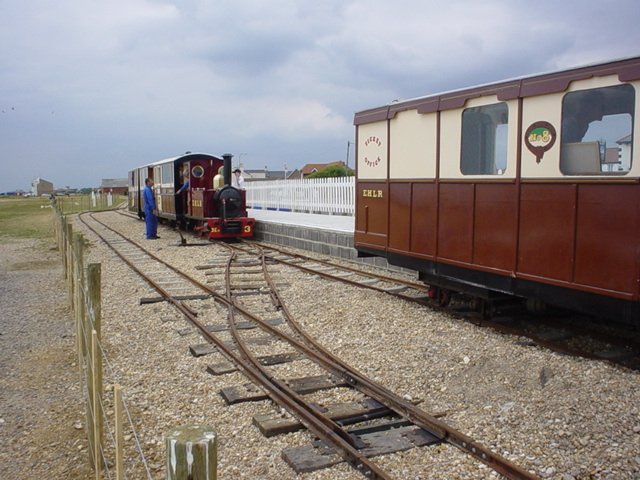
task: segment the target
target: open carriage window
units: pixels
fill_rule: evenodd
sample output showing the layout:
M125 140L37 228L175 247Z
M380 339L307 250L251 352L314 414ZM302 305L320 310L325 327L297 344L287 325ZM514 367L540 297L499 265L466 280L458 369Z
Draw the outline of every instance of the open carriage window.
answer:
M566 175L625 174L631 169L632 126L634 118L635 90L631 84L622 85L570 92L563 97L562 115L560 171Z
M507 159L507 142L508 108L505 102L496 104L470 108L464 110L462 116L462 133L461 172L465 175L503 175L506 169Z

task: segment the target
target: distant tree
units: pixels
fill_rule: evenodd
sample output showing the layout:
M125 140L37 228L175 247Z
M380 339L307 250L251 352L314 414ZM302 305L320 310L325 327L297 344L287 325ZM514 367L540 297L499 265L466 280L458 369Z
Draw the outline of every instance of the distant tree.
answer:
M309 175L307 178L319 178L340 177L353 176L354 172L350 169L344 166L334 165L325 168L319 171Z

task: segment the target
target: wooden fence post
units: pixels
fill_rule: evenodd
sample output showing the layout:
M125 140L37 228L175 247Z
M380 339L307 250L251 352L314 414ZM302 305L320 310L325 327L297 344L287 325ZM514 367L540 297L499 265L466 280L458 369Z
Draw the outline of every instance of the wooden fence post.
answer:
M94 467L96 479L100 479L103 462L101 451L102 441L102 429L103 425L101 408L102 386L99 382L101 379L101 358L100 349L98 345L98 336L96 331L92 329L91 344L91 364L92 394L90 398L92 405L92 422L91 426L93 433L93 448Z
M73 253L72 246L73 230L73 226L70 222L66 224L65 246L66 262L67 269L66 274L68 281L68 295L71 306L73 307L73 281L74 283L73 274Z
M60 226L59 249L61 254L63 265L64 277L68 282L67 251L67 243L66 239L67 231L67 220L65 216L60 213L61 217L60 218L61 225Z
M193 425L176 428L165 436L165 444L167 453L166 480L217 480L217 434L211 427L202 425Z
M88 298L83 302L86 306L86 328L92 332L91 353L90 352L91 364L92 393L93 415L93 431L95 468L97 479L103 466L103 461L100 448L102 444L104 427L102 410L103 386L102 352L100 348L101 334L101 263L92 263L87 268L87 276L86 283Z
M123 427L124 420L123 419L123 415L124 409L122 397L121 386L117 384L114 387L114 407L115 429L115 453L116 457L115 466L115 476L116 480L123 480L124 476L123 457L124 440Z
M84 308L82 304L83 279L84 275L83 262L83 248L82 235L78 233L73 233L72 252L72 275L73 281L72 296L72 307L74 311L77 326L79 350L83 360L87 349L88 332L87 332L84 320ZM82 369L82 362L80 365Z

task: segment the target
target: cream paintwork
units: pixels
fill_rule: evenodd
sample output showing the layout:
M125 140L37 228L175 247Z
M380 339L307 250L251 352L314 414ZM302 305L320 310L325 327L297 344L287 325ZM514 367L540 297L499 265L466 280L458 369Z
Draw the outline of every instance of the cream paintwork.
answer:
M546 121L555 126L557 137L554 146L542 156L542 160L537 164L535 154L529 151L523 139L517 139L518 100L507 101L509 114L507 167L503 175L463 175L460 170L461 132L462 111L468 108L500 103L495 95L468 100L463 108L440 112L441 131L440 148L440 178L444 180L508 180L516 178L517 141L521 141L521 178L525 180L548 179L586 179L593 180L598 178L617 179L640 177L640 149L633 148L631 170L624 175L597 175L579 176L562 174L559 166L562 98L567 92L621 84L616 76L606 76L571 82L566 92L523 98L522 135L533 122ZM387 121L358 125L358 180L386 180L388 163L391 179L434 179L436 170L436 113L420 115L415 109L398 113L390 122L390 159L387 158ZM365 154L372 155L374 149L381 160L377 166L366 165L363 159ZM640 81L630 82L636 90L635 116L640 112ZM381 139L382 146L364 145L365 140L372 136ZM640 121L634 121L634 138L640 138Z
M441 136L440 179L456 179L499 180L514 179L516 175L516 159L518 104L516 100L507 101L508 113L507 165L504 173L500 175L463 175L460 170L461 132L462 112L467 108L483 106L497 103L501 103L495 95L468 100L462 109L446 110L441 113Z
M551 149L545 153L540 163L536 163L536 156L526 148L523 141L522 150L521 175L522 179L546 179L551 178L574 179L593 179L603 177L609 179L635 177L640 176L640 168L637 148L632 153L632 164L631 169L628 173L621 175L590 175L586 176L566 175L561 173L559 164L561 129L561 119L562 99L567 92L617 85L621 84L616 76L608 76L604 77L596 77L585 80L574 81L569 86L566 92L525 98L523 102L523 133L532 123L542 120L549 122L556 128L557 137L555 143ZM630 82L636 90L635 116L639 112L640 82ZM638 138L640 131L639 122L634 121L634 138Z
M357 164L358 180L386 180L388 167L387 148L388 144L387 131L387 121L382 121L358 126L357 147L358 147ZM380 140L380 146L375 142L367 141L373 137ZM375 163L376 158L380 158L379 162ZM365 161L366 157L370 162Z
M523 135L522 144L521 178L540 178L557 177L562 176L559 167L561 111L562 98L565 92L562 93L523 98L523 126L522 131ZM536 157L526 146L524 142L524 133L531 124L538 121L546 121L555 127L556 133L556 139L554 144L551 149L545 152L539 163L536 162Z
M434 179L436 175L437 141L437 113L418 114L416 109L398 113L390 122L390 178L394 180L401 179L410 179L415 180Z

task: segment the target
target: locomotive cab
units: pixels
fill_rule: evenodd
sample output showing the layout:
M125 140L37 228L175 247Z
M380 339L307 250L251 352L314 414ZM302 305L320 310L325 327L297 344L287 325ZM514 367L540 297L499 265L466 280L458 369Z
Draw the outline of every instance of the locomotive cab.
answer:
M223 157L223 164L222 173L224 181L224 186L214 190L211 204L214 211L208 221L208 225L210 232L210 237L214 238L225 237L252 237L255 220L247 217L246 204L246 192L231 186L231 165L232 155L226 153Z

